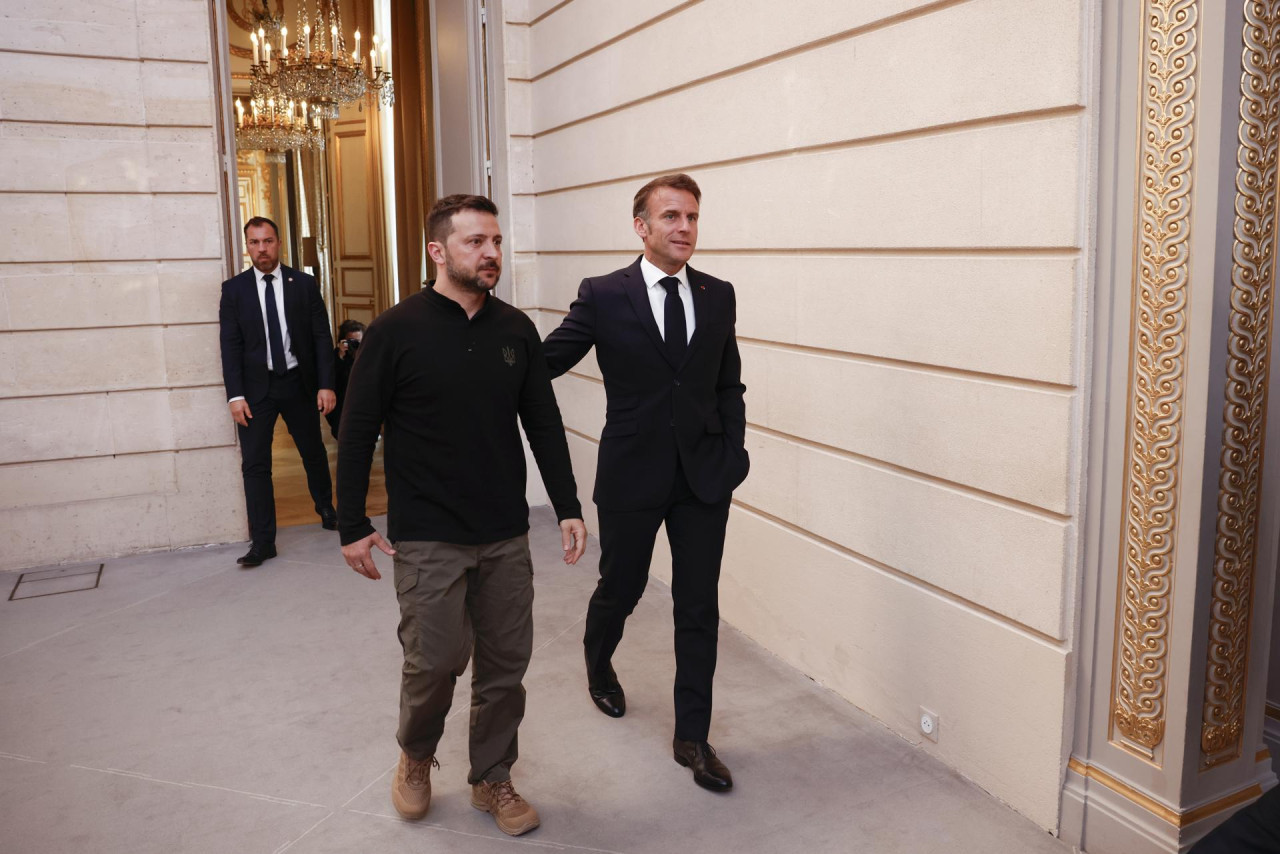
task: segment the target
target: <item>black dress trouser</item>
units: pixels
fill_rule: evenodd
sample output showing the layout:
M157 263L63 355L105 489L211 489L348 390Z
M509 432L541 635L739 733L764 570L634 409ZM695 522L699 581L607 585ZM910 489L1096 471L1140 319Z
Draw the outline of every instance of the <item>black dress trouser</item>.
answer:
M610 674L611 659L622 637L624 625L646 588L655 540L660 525L665 522L672 555L672 583L676 668L674 692L676 738L692 741L707 741L712 711L712 684L717 661L718 613L718 583L731 495L712 505L700 501L691 490L679 465L669 499L659 507L630 511L598 509L601 549L600 578L589 604L584 639L588 673L593 682Z
M326 451L322 439L315 395L306 392L299 371L295 369L282 376L270 375L268 394L261 400L249 404L253 415L246 428L237 425L241 446L243 476L250 533L253 543L274 544L276 533L276 520L272 473L272 442L277 416L282 417L299 451L317 513L332 506L332 487Z

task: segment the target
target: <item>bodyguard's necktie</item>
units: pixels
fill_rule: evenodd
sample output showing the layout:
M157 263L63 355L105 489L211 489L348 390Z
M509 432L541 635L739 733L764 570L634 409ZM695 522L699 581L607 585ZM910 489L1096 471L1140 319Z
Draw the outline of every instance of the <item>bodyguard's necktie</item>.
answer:
M685 311L678 289L679 279L675 277L665 277L659 282L667 292L664 305L664 335L666 348L672 362L678 367L682 362L687 348L688 338Z
M287 373L287 367L282 332L273 285L274 274L264 274L265 288L265 295L264 299L267 318L267 324L270 352L273 371L278 375L282 376Z

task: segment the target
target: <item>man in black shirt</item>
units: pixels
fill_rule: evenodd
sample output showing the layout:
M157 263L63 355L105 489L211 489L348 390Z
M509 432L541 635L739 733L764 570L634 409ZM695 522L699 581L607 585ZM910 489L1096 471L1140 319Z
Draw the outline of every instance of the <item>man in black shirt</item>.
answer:
M526 706L522 681L532 650L532 567L529 556L525 458L516 422L521 422L559 520L566 563L575 564L585 549L586 534L562 423L536 328L525 315L492 295L501 271L501 236L495 204L481 196L453 195L440 200L430 213L428 252L441 271L436 283L380 315L366 330L351 376L340 429L337 480L339 525L344 559L356 572L373 579L381 578L370 553L373 546L394 557L394 580L401 611L399 634L404 653L398 739L403 751L391 790L394 807L404 818L422 818L430 804L430 770L458 676L463 673L475 645L470 726L472 805L493 815L500 830L515 836L539 826L538 814L513 788L509 771L517 756L517 731ZM374 530L365 512L370 466L379 430L383 433L390 545Z

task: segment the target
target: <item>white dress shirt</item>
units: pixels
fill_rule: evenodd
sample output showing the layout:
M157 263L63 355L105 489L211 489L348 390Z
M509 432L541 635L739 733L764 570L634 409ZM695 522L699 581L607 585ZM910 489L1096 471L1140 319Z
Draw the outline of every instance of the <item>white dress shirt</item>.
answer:
M647 258L642 256L640 263L641 271L647 287L647 291L652 311L659 331L665 342L665 303L667 296L667 291L660 281L669 275L650 262ZM687 266L683 266L674 275L680 282L677 290L682 301L686 322L688 341L692 338L695 327L694 309L691 289L688 281Z
M298 367L298 362L291 349L291 342L289 330L285 315L283 292L282 268L278 263L276 268L271 273L274 296L281 329L286 360L286 371ZM265 274L255 267L254 269L264 333L268 343L267 352L267 366L269 371L274 370L270 346L269 331L267 320L265 296Z

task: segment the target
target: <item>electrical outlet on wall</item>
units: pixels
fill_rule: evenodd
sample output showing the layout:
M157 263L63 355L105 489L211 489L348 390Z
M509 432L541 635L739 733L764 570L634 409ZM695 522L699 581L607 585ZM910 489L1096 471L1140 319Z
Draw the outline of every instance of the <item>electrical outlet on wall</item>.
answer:
M920 706L919 715L919 730L926 738L936 743L938 740L938 733L940 725L940 717L935 713L928 710Z

